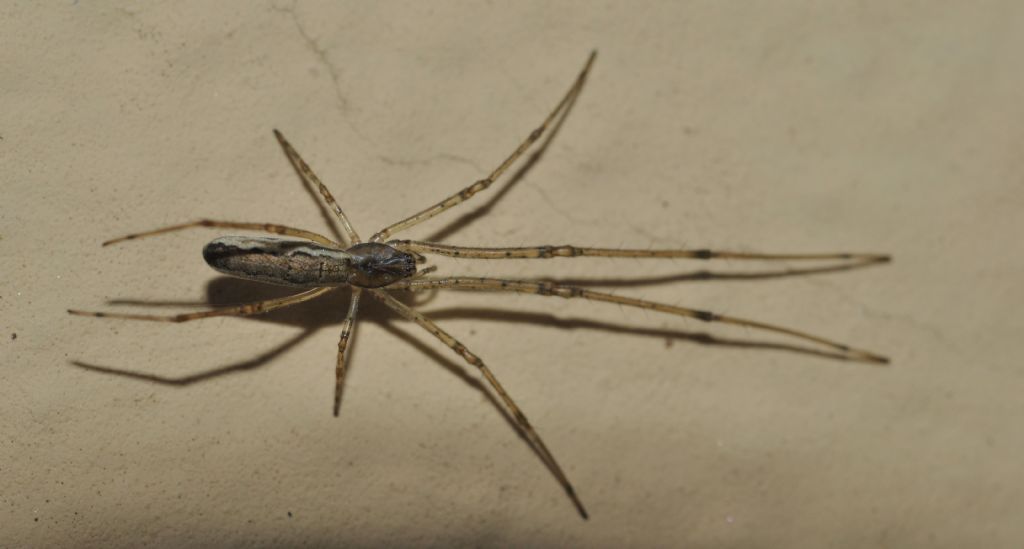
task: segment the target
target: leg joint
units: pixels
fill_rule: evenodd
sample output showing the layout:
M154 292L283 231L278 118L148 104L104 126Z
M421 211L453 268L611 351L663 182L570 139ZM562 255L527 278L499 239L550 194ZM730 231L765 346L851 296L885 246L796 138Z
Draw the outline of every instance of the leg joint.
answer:
M699 310L695 310L695 317L703 321L708 322L719 320L720 316L716 314L709 311Z

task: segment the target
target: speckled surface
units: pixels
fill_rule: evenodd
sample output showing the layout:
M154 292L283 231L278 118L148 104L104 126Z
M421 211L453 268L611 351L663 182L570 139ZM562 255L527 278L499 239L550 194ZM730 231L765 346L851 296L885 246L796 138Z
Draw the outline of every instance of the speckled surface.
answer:
M0 258L0 546L352 546L1019 547L1024 541L1021 314L1024 105L1024 8L1017 2L519 3L513 6L310 3L6 4L0 8ZM737 344L702 346L691 337L710 326L617 307L538 297L439 294L418 305L485 359L536 425L591 509L591 521L581 521L555 481L446 348L370 303L359 329L340 419L330 416L335 347L346 295L261 319L216 319L188 325L141 324L67 316L65 308L142 310L107 300L157 300L167 312L281 294L258 286L225 282L203 264L199 251L218 232L201 230L102 249L99 242L122 234L202 217L274 222L327 231L323 217L279 150L270 129L280 128L325 181L365 235L474 181L503 158L558 100L593 47L601 52L580 101L542 160L506 194L497 189L406 235L468 245L573 244L641 247L715 247L770 251L877 251L895 254L890 266L811 276L619 286L613 291L803 328L890 355L894 364L883 369L745 343L786 341L743 329L715 328L712 333ZM765 269L764 265L581 259L539 262L439 262L444 272L600 279ZM75 366L73 361L136 373L130 378ZM486 216L462 218L497 195Z

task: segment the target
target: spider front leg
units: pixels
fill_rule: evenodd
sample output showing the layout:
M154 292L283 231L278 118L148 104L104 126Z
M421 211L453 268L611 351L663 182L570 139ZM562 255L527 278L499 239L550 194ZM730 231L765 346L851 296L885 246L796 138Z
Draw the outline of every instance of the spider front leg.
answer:
M596 51L592 51L584 67L566 94L547 117L540 126L533 130L507 158L485 178L478 181L432 206L412 215L381 230L371 237L372 242L382 242L397 232L407 229L434 217L455 206L469 199L476 194L488 188L524 154L536 141L540 139L567 105L571 104L582 88L588 73L596 57Z
M392 285L388 289L406 289L413 290L442 289L467 291L511 292L547 296L557 296L565 298L580 298L651 310L682 317L694 318L702 321L729 324L782 334L814 343L840 351L847 358L879 364L888 364L889 358L801 331L758 321L718 314L708 311L665 304L590 290L578 287L546 282L475 277L448 277L437 279L402 280Z
M163 315L129 314L85 311L69 309L68 313L73 315L103 318L170 322L177 323L219 316L248 316L261 314L314 299L334 289L334 287L321 287L290 296L213 310L173 315Z
M206 219L169 226L149 231L131 234L103 242L101 246L107 246L125 241L138 239L187 229L200 227L227 228L265 232L276 234L301 238L313 241L334 248L341 248L340 244L322 235L313 232L277 224L264 223L237 222Z
M342 324L342 329L338 346L338 352L336 366L336 380L333 412L335 417L339 416L340 404L344 381L346 375L347 369L346 365L350 338L355 326L359 303L362 292L362 288L352 287L351 299L347 315Z
M405 318L416 323L438 339L466 361L478 369L503 402L521 430L553 473L584 520L588 518L588 514L570 482L553 456L526 417L484 362L461 343L424 315L406 306L385 291L370 288L371 295Z
M387 244L407 253L434 254L451 257L470 259L543 259L557 257L651 258L686 258L707 260L721 259L781 261L788 260L848 261L865 264L886 262L890 261L890 256L883 254L842 253L780 254L754 253L704 249L662 249L650 250L638 249L582 247L570 245L548 245L525 247L465 247L439 243L408 240L392 240Z

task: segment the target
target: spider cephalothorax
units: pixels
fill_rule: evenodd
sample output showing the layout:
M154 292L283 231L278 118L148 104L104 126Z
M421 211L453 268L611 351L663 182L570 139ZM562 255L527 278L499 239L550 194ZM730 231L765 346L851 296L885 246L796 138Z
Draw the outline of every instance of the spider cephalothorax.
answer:
M376 288L386 286L404 278L408 278L416 273L416 260L412 255L398 250L386 244L371 242L355 244L346 251L352 256L352 271L349 281L350 285L366 288Z

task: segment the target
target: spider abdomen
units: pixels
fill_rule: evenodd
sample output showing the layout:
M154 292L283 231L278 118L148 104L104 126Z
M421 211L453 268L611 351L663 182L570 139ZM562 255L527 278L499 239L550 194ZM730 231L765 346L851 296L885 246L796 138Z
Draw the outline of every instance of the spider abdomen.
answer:
M272 284L301 287L317 287L347 285L352 274L352 255L343 250L330 248L311 242L264 237L227 236L213 240L203 248L203 258L214 270L234 277Z
M368 288L382 287L415 274L416 266L414 257L385 244L375 243L359 243L346 250L324 246L313 242L264 237L225 236L212 241L203 248L204 259L215 270L234 277L272 284L302 287L317 287L347 285Z

